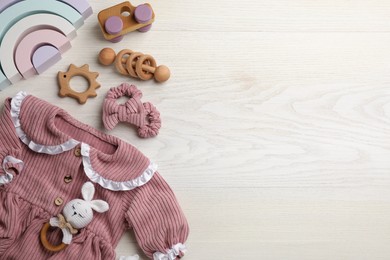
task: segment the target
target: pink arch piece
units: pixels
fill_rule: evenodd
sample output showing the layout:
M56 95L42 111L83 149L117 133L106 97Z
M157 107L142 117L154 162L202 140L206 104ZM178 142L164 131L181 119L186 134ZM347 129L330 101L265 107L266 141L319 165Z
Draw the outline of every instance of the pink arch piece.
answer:
M32 62L32 57L35 51L40 47L44 45L51 45L57 49L61 54L70 49L71 45L69 39L64 35L56 31L48 29L41 29L33 32L24 37L17 47L15 53L15 64L21 74L24 78L28 78L36 74L36 71Z

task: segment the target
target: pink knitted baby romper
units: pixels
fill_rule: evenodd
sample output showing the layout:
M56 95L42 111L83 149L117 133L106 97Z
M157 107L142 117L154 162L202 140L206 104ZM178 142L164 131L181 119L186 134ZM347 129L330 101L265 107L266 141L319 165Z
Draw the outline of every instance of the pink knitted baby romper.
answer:
M108 260L116 258L114 249L125 231L132 229L139 245L149 259L180 259L185 253L185 243L189 230L186 219L171 189L157 171L157 166L134 147L118 138L103 133L78 121L63 110L36 97L21 92L11 99L7 99L0 117L0 259L13 260L66 259ZM95 214L91 223L74 235L72 241L64 250L54 253L45 249L40 242L39 235L43 225L51 218L61 213L66 203L81 196L80 191L85 182L91 182L95 188L94 199L106 201L109 205L109 210L103 213ZM58 228L48 233L48 238L53 244L60 243L63 234Z

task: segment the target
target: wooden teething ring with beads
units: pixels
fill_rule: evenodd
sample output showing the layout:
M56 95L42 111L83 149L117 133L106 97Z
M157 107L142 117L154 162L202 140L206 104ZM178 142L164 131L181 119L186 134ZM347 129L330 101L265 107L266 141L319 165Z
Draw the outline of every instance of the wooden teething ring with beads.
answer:
M62 243L58 245L52 245L47 239L47 232L50 227L50 223L45 223L41 230L40 235L40 239L43 246L49 251L54 252L58 252L66 248L68 246L62 242Z
M126 55L130 55L134 52L133 51L128 49L125 49L121 51L117 54L115 61L115 66L118 71L123 75L127 75L129 74L124 65L125 63L126 65L126 59L123 57Z
M138 77L143 80L149 80L153 78L153 76L152 72L148 67L156 68L157 66L155 59L150 55L142 55L137 61L135 66ZM143 65L147 65L148 66L143 66Z
M105 48L100 51L98 59L99 58L100 64L107 65L105 66L115 63L115 66L119 73L123 75L126 75L143 80L149 80L153 78L158 82L163 82L167 81L170 77L170 71L168 67L163 65L157 66L155 59L151 55L147 55L127 49L122 50L116 55L114 50L110 48Z
M139 52L133 52L128 58L126 62L126 66L128 73L131 77L138 78L138 76L135 70L134 69L133 64L144 54Z

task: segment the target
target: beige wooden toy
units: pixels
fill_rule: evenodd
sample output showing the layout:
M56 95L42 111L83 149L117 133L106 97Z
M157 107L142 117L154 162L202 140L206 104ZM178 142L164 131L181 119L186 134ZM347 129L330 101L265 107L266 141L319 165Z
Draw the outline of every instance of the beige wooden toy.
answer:
M100 63L107 66L112 64L115 60L116 56L116 54L114 50L110 48L103 48L100 53L98 58Z
M97 82L96 79L100 73L89 71L89 66L86 64L81 67L78 67L72 64L71 64L67 72L58 72L58 80L60 87L59 96L64 97L68 96L77 99L80 104L85 104L88 98L97 96L96 89L100 87L100 83ZM69 84L70 79L75 76L81 76L87 79L89 83L88 89L84 92L77 92L72 89Z
M61 243L57 245L53 245L48 241L47 236L48 229L50 228L50 224L49 223L45 223L40 233L40 237L42 244L48 251L53 252L58 252L66 248L68 245L64 243Z
M153 78L158 82L163 82L167 81L170 77L170 71L168 67L164 65L157 66L155 59L151 55L147 55L127 49L122 50L116 55L114 50L110 48L103 48L99 54L99 60L101 64L106 65L110 65L115 62L115 67L122 75L126 75L143 80L149 80Z
M110 41L117 42L121 40L122 36L132 31L138 30L142 32L145 32L150 29L152 23L154 22L155 16L154 12L150 4L147 3L139 6L134 6L129 2L124 2L117 5L110 7L99 12L98 17L99 24L102 32L105 39Z

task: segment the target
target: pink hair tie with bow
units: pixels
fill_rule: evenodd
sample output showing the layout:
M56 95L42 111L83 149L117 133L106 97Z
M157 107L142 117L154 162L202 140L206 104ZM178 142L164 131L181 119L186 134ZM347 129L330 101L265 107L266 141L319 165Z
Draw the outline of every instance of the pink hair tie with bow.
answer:
M143 138L153 137L157 135L161 126L160 114L154 105L148 102L144 103L141 102L142 93L136 86L123 83L120 86L111 88L108 92L103 105L103 124L106 129L111 130L120 122L126 122L138 126L138 135ZM124 104L118 104L117 99L123 96L126 96L130 99Z

